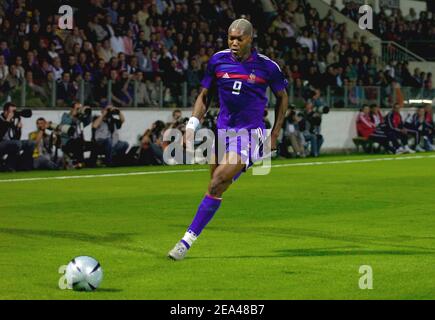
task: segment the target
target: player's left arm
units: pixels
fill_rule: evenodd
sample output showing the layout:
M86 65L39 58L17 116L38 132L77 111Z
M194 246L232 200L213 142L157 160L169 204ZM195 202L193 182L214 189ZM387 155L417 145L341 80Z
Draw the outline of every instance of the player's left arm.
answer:
M279 136L285 117L286 112L288 108L288 95L286 89L284 89L275 93L275 95L277 99L277 103L275 107L275 119L271 134L271 148L272 150L276 150L277 146L277 140Z

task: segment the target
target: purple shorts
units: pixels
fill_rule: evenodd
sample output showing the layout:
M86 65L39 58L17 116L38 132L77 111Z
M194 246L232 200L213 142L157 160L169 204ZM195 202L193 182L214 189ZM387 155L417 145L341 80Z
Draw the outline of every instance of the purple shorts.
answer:
M262 159L263 155L263 148L266 131L261 128L247 130L241 129L236 132L235 130L225 130L219 129L218 133L213 145L213 151L216 157L216 160L219 164L219 159L222 159L223 155L229 152L234 152L241 156L242 161L245 165L244 171L245 171L256 162Z

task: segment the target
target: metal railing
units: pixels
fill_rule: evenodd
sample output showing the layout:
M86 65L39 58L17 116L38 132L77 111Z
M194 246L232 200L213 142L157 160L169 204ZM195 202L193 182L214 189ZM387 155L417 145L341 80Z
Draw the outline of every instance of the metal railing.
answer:
M323 91L322 95L324 98L325 104L333 108L359 108L365 104L376 104L382 107L389 107L396 102L404 105L408 105L410 100L433 100L435 97L435 89L431 89L408 87L394 87L390 85L386 87L374 86L355 86L333 87L328 87Z
M391 61L416 61L425 62L426 60L408 49L393 41L382 41L382 60L385 64Z
M144 108L148 107L159 108L171 107L184 108L192 107L199 91L185 82L167 86L161 81L154 82L146 81L132 81L126 85L110 81L101 84L99 88L84 80L79 81L63 88L61 83L53 81L38 85L23 80L15 87L6 92L0 92L0 105L7 101L11 101L20 106L35 108L66 108L74 101L79 101L85 105L93 105L97 106L106 103L121 107ZM320 91L324 104L334 108L349 108L360 107L364 104L377 104L381 106L389 106L393 103L417 99L433 100L435 96L435 89L429 89L408 87L394 88L390 85L385 87L349 85L340 87L327 87ZM307 99L307 88L291 85L287 88L290 102L301 108ZM270 108L276 105L276 99L269 87L267 93Z

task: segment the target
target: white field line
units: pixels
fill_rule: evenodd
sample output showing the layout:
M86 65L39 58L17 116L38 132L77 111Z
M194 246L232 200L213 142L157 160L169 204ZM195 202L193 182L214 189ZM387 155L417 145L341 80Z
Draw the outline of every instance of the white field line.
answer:
M147 171L127 173L101 174L68 176L46 177L7 179L0 180L0 183L24 182L35 181L58 180L80 179L99 178L115 177L134 176L146 175L167 174L178 173L201 172L208 171L208 169L183 169L179 170L171 170L151 171ZM327 161L305 162L296 163L278 164L272 165L272 168L288 167L309 166L339 164L364 163L369 162L387 161L404 160L424 159L429 158L435 158L435 155L428 155L426 156L419 155L415 156L389 157L383 158L363 159L345 160Z
M376 162L381 161L404 160L422 159L429 158L435 158L435 155L429 155L425 156L411 156L395 157L381 158L365 159L345 160L327 161L321 162L323 161L299 163L279 164L274 165L271 167L280 167L303 166L323 165L328 164L344 164L353 163Z

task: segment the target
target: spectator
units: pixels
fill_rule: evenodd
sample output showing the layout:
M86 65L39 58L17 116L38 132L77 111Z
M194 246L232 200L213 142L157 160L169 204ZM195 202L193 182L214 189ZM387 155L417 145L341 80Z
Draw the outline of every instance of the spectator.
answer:
M61 65L61 61L59 57L55 57L53 61L53 65L52 72L53 72L55 81L58 81L62 79L62 74L63 76L64 71Z
M179 109L174 109L172 113L172 117L170 121L171 124L177 124L181 119L182 121L182 111Z
M130 81L134 75L129 75L127 71L122 72L122 76L121 79L118 79L118 74L116 70L112 70L110 74L111 74L112 88L113 92L112 93L112 98L115 104L121 107L126 107L132 104L133 100L132 95L134 93L130 85Z
M111 46L110 41L106 39L106 40L103 41L103 45L102 46L97 53L98 57L102 59L106 63L108 63L112 58L116 56L115 52L114 51Z
M375 104L372 104L370 107L370 117L371 121L375 124L376 127L378 127L384 123L384 118L382 114L382 112L379 105Z
M8 46L8 42L4 40L0 41L0 55L4 56L4 58L6 62L10 62L11 57L12 59L12 55L11 51Z
M70 104L75 100L77 92L77 89L71 81L71 76L69 72L64 72L62 75L62 79L57 85L57 104L60 106L65 106Z
M2 87L0 83L0 89L1 87L3 91L7 93L12 92L18 88L22 83L22 79L19 78L17 68L15 65L11 65L9 71L10 71L8 75L3 83Z
M420 152L433 151L433 145L429 142L431 135L431 131L426 122L425 115L425 106L419 106L414 114L410 114L407 118L404 125L405 128L415 133L415 151Z
M17 77L22 80L25 76L25 71L23 67L23 61L21 57L22 56L17 56L15 60L15 64L17 71Z
M335 44L332 51L331 51L327 54L327 58L326 61L328 65L335 64L339 63L340 59L339 54L340 46L337 44Z
M90 71L86 71L84 75L83 82L83 87L80 87L80 84L78 88L83 88L83 95L84 103L87 105L91 104L95 102L94 95L94 85L92 81L92 75ZM80 89L77 94L78 94L78 98L80 98Z
M137 71L134 79L137 83L135 94L138 106L143 106L141 107L147 106L151 106L152 104L146 83L145 84L143 74L141 71Z
M6 63L5 57L4 55L0 55L0 86L2 86L4 82L5 82L7 77L9 73L9 68L7 64Z
M396 148L396 153L415 153L415 151L411 149L408 145L408 133L410 133L410 130L404 127L404 123L402 117L400 113L401 107L398 103L395 103L392 108L392 110L388 113L386 117L384 126L386 134L393 143L395 150Z
M427 145L429 149L434 149L433 143L434 139L434 121L433 116L432 105L430 104L426 104L424 110L425 108L425 124L427 135Z
M358 136L371 141L378 143L383 146L385 150L390 152L394 154L397 150L390 146L390 141L391 142L389 138L381 128L377 126L370 115L370 108L368 105L364 105L359 113L357 117L356 124ZM366 152L369 150L365 150Z

